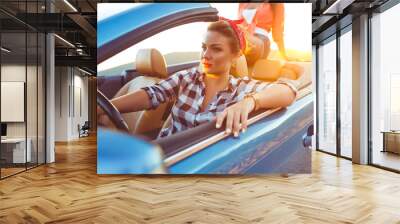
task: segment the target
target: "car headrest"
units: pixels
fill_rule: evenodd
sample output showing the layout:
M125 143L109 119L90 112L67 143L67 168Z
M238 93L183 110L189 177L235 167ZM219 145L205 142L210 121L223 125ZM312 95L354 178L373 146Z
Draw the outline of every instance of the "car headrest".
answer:
M277 60L275 60L261 59L256 62L253 68L251 77L255 79L271 82L275 81L280 77L281 73L281 62Z
M279 77L286 78L294 80L298 79L300 75L304 72L304 70L301 65L293 64L286 63L286 64L282 66Z
M244 55L242 55L236 59L232 64L230 72L230 74L236 77L245 77L249 75L247 63L246 58Z
M163 79L167 77L168 75L166 63L164 58L162 54L156 49L140 49L137 54L136 57L136 68L137 72L144 74L144 75L156 77Z

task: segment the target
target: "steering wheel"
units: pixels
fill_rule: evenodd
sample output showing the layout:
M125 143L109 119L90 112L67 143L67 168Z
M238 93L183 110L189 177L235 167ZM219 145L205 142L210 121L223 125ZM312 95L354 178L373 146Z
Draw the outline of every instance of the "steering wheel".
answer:
M124 132L129 133L129 129L128 126L123 118L121 114L118 110L104 94L98 89L97 90L97 103L110 119L113 124L120 130Z

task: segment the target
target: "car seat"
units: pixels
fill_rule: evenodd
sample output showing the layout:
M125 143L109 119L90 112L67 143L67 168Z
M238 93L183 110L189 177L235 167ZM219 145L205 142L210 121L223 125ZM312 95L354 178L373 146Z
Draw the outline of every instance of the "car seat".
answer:
M140 49L136 56L136 71L142 75L133 79L124 85L117 93L114 97L117 97L129 93L134 92L144 87L153 85L168 77L167 66L164 58L158 50L154 49ZM158 131L162 126L169 113L165 111L170 107L170 103L163 103L153 110L149 110L127 113L122 115L127 123L130 131L129 133L146 135L153 138L158 134Z

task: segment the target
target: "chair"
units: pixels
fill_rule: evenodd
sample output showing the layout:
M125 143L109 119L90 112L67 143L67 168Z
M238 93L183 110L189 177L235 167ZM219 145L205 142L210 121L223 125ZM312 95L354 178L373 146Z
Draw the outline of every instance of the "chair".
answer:
M90 125L89 121L85 121L85 123L80 127L79 123L78 126L78 128L79 138L83 137L87 137L89 135Z

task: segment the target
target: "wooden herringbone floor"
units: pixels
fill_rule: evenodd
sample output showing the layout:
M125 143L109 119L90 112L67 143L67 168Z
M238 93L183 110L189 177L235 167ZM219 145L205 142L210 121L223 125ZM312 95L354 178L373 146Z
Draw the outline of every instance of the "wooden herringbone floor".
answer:
M0 223L185 223L335 223L400 223L400 175L368 166L351 165L351 162L318 152L313 152L313 171L312 175L274 176L242 176L226 177L204 176L185 177L167 176L100 176L96 174L96 140L92 137L65 145L57 145L56 155L57 163L40 167L4 180L0 182Z

